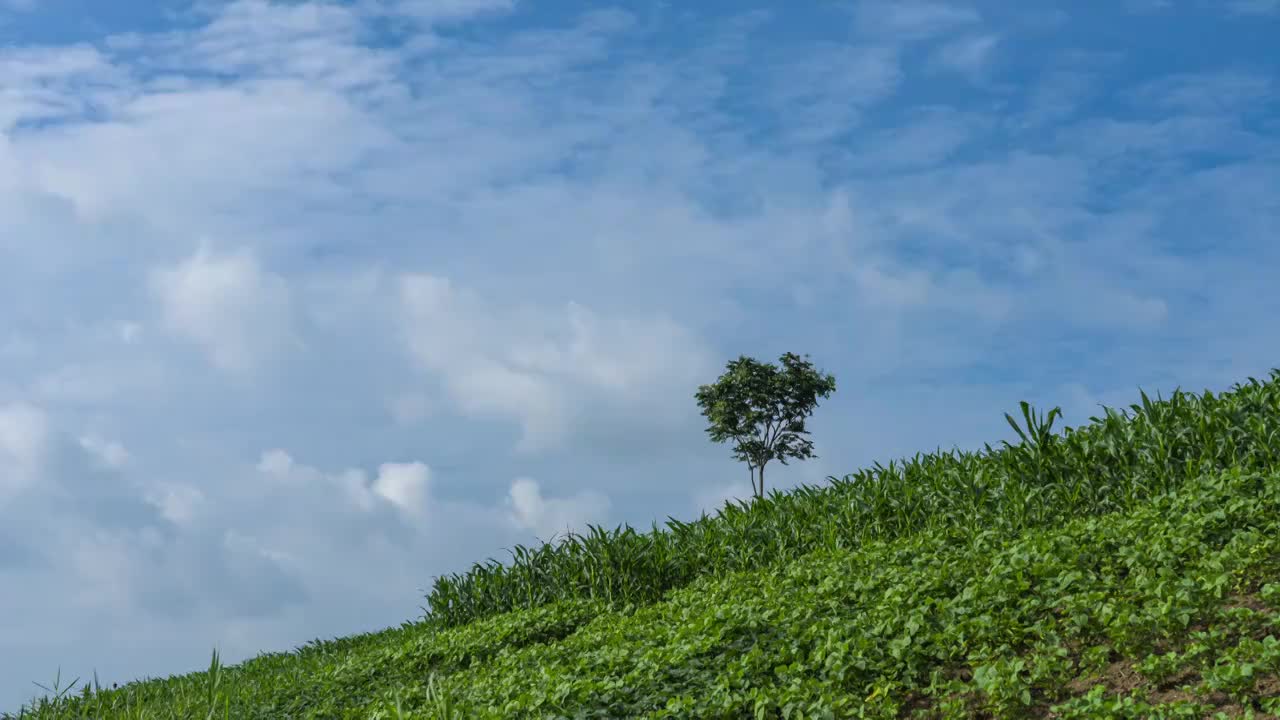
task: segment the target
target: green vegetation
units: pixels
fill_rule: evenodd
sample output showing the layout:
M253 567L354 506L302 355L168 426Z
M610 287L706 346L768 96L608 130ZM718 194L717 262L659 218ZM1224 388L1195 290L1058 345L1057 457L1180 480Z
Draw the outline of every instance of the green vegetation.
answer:
M725 372L714 384L701 386L694 396L710 424L707 431L714 442L735 441L735 458L748 463L755 498L764 496L764 469L768 462L775 459L785 465L788 458L805 459L814 457L812 441L804 437L807 433L805 421L816 408L818 397L827 397L836 390L834 376L818 373L809 362L792 353L785 353L779 358L784 369L743 356L728 363Z
M22 718L811 718L986 717L1137 718L1272 717L1280 708L1280 369L1265 383L1253 379L1220 395L1175 393L1169 400L1142 398L1130 413L1107 410L1088 427L1053 433L1056 409L1041 418L1023 402L1020 442L977 453L934 453L856 473L820 488L807 487L725 507L718 515L646 532L599 529L533 550L517 547L511 565L477 565L465 575L437 579L426 618L392 630L305 646L295 653L266 655L235 666L184 676L42 700Z

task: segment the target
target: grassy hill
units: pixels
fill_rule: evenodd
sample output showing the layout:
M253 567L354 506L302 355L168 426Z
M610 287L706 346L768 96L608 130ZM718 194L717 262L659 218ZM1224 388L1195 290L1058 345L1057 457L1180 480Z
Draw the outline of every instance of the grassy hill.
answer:
M294 653L266 655L222 669L215 654L209 671L110 689L88 688L0 718L720 718L1003 717L1130 718L1274 717L1280 704L1280 369L1264 382L1252 379L1221 394L1182 394L1106 412L1085 427L1053 433L1056 410L1041 418L1023 403L1021 423L1009 416L1022 441L974 453L938 451L756 501L727 505L719 514L646 531L594 529L556 544L515 549L511 562L477 564L467 573L436 579L425 618L382 632L308 644Z

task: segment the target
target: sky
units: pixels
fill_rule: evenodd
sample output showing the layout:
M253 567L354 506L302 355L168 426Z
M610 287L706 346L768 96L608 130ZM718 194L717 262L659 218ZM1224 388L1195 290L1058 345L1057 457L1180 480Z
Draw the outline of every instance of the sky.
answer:
M767 488L814 485L896 457L1015 439L1003 416L1022 401L1062 409L1067 426L1154 392L1222 390L1280 365L1280 241L1279 0L1060 2L571 2L519 0L115 0L0 0L0 711L14 712L56 678L123 682L204 670L215 646L226 663L419 619L433 580L569 530L692 519L751 493L747 468L708 438L693 394L735 358L805 354L839 386L808 421L818 458L766 469Z

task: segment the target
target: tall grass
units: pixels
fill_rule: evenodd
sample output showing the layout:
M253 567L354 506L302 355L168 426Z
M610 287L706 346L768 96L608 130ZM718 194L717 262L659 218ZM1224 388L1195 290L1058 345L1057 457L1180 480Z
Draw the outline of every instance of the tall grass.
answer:
M993 531L1010 534L1075 517L1128 509L1203 472L1235 467L1247 471L1274 468L1280 458L1280 369L1273 369L1265 383L1253 378L1222 393L1190 394L1177 389L1170 398L1151 400L1144 391L1128 411L1107 408L1088 425L1056 434L1052 429L1060 408L1039 416L1026 402L1021 403L1021 420L1005 415L1021 441L977 452L934 452L849 474L822 487L805 486L750 502L727 503L717 515L685 523L669 517L664 528L641 533L626 525L610 531L590 524L586 534L571 533L557 544L547 543L534 549L516 545L509 566L492 558L464 573L435 578L423 620L438 627L454 627L503 613L564 600L601 600L615 606L648 604L700 577L782 564L815 550L851 548L870 540L889 540L922 531L943 530Z

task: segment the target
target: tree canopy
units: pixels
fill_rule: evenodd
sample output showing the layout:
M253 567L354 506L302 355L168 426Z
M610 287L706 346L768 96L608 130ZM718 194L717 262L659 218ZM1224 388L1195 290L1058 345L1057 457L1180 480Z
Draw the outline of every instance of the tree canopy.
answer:
M804 459L816 457L804 423L816 407L819 398L827 398L836 388L833 375L817 372L810 361L791 352L780 356L781 367L743 356L729 362L723 375L713 384L700 386L694 396L710 424L706 431L714 442L735 441L734 457L748 464L756 497L762 498L764 493L764 466L773 459L787 465L787 458Z

